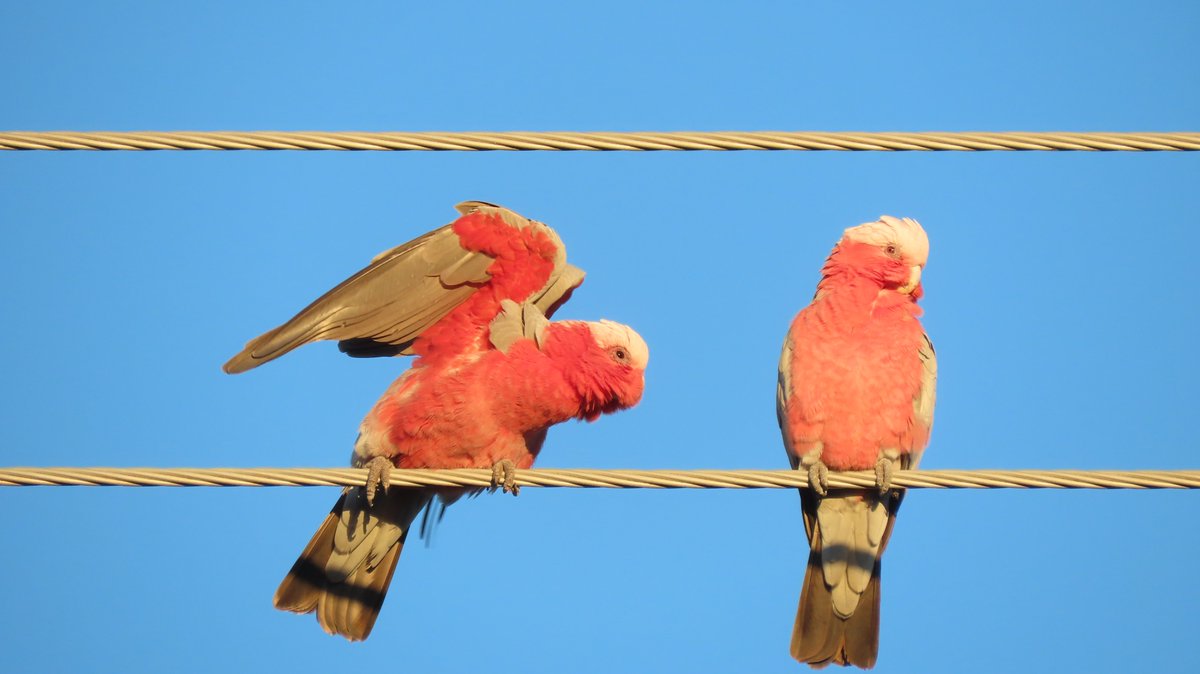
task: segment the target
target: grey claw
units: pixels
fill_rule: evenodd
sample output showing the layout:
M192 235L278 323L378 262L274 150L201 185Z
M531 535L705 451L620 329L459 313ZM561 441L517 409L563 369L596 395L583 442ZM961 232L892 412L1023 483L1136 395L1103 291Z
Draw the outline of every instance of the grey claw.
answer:
M511 460L503 459L495 463L492 467L492 489L502 488L505 493L511 493L515 496L519 494L520 487L516 483L515 477L516 471L515 465Z
M808 466L808 478L809 486L819 496L823 496L827 495L828 489L828 468L823 462L818 461Z
M877 461L875 466L876 484L881 494L885 493L891 488L891 484L894 473L895 461L885 456L881 456Z
M366 484L366 493L368 504L373 505L377 489L381 486L386 495L390 484L390 473L393 467L392 461L384 457L375 457L365 466L368 470L368 476Z

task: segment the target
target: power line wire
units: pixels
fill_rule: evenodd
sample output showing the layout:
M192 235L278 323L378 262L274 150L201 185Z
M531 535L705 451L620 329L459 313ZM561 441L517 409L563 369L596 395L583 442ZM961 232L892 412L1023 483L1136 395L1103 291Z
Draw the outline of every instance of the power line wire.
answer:
M682 132L418 132L220 131L134 132L14 131L0 133L0 150L342 150L375 151L737 151L756 150L865 151L1200 151L1200 133L1188 132Z
M156 468L0 467L0 486L355 486L365 484L367 470L348 468ZM917 488L1200 489L1200 470L1083 471L1079 470L932 470L928 471L897 471L892 482L896 486ZM790 488L807 486L807 472L788 470L664 470L532 469L516 471L516 484L522 487L664 488ZM491 486L491 469L415 470L394 469L389 479L393 487L460 487L475 488ZM829 474L829 487L873 487L875 479L873 470Z

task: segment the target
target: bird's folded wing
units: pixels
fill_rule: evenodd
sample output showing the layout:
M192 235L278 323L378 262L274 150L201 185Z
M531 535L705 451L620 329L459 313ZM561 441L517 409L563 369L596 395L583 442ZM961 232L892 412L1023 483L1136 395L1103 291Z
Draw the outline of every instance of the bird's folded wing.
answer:
M919 349L919 353L923 368L920 386L913 400L914 421L923 425L927 434L932 425L936 400L937 366L936 354L932 343L927 334L923 334ZM906 469L917 469L924 450L924 445L915 448L906 456L902 467Z

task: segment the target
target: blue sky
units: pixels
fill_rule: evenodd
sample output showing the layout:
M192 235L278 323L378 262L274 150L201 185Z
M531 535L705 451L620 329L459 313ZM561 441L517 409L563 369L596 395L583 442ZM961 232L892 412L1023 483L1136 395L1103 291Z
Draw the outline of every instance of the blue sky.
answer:
M539 465L551 467L774 468L786 466L774 418L775 361L790 318L810 299L821 263L843 228L886 213L919 218L932 238L923 305L940 360L939 408L924 468L1195 468L1196 342L1200 311L1194 290L1200 156L1181 153L0 153L0 301L5 310L0 462L7 465L343 466L362 416L405 362L345 359L329 344L307 347L248 375L226 377L219 366L248 339L280 322L383 250L450 220L458 200L493 200L555 226L589 279L559 316L629 322L652 347L645 402L628 413L553 429ZM0 130L1198 130L1196 3L1004 3L987 9L951 2L920 5L805 3L454 3L255 3L38 3L0 5ZM2 489L0 645L13 670L228 671L394 667L406 671L798 671L786 651L807 549L794 491L525 490L520 497L486 496L453 506L431 546L409 546L372 639L355 646L324 635L313 620L272 610L273 589L336 496L336 489ZM885 560L880 671L1195 671L1196 493L924 491L909 494Z

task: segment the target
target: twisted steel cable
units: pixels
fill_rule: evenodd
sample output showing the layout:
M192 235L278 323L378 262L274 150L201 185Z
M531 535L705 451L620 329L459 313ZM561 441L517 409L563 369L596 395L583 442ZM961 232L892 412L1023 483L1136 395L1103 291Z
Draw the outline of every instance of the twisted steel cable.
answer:
M348 468L154 468L0 467L0 486L356 486L366 483L367 470ZM1200 470L1083 471L1079 470L934 470L926 471L897 471L892 484L910 488L952 488L1175 489L1200 489ZM656 488L732 488L739 489L807 487L807 472L788 470L652 470L532 469L516 471L516 485L523 487ZM492 487L491 469L416 470L395 468L389 476L393 487ZM875 483L874 471L829 473L829 487L872 487Z
M866 151L1200 151L1200 132L704 132L295 132L273 131L89 132L58 131L40 132L0 132L0 150L333 150L380 151L745 151L749 150Z

